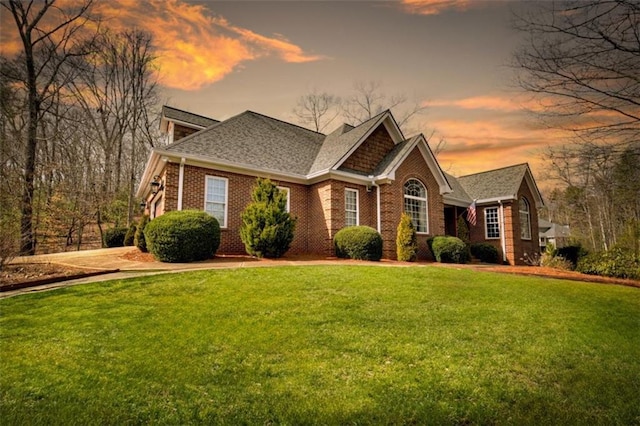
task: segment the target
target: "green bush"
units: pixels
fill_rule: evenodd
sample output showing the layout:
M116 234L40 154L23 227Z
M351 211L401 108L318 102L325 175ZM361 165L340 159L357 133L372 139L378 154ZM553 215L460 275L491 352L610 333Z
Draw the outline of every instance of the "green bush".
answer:
M124 240L124 246L133 246L134 244L135 234L137 229L137 225L133 222L129 227L125 235Z
M478 258L481 262L490 263L499 263L499 254L498 249L494 246L488 243L475 243L470 245L470 252L474 257Z
M461 240L467 244L470 242L470 233L468 225L466 221L463 216L459 216L457 220L457 235Z
M397 230L396 247L398 261L407 261L412 262L416 260L418 248L417 237L416 232L409 215L403 212Z
M576 270L583 273L594 275L622 278L640 279L640 260L638 260L632 250L621 248L615 248L605 252L593 252L581 258L578 262Z
M336 256L340 258L347 258L363 260L379 261L382 256L382 249L383 243L381 235L373 228L366 226L351 226L342 229L335 234L334 239L334 244Z
M104 243L104 247L110 248L115 247L123 247L124 245L125 236L127 232L127 227L117 227L111 228L106 230L103 236Z
M433 238L431 246L434 257L437 262L446 263L459 263L461 264L467 262L469 258L469 253L466 245L463 241L456 237L450 236L437 236Z
M140 220L137 226L134 238L134 245L142 252L148 252L145 238L144 231L150 219L148 215L143 215Z
M582 246L578 244L579 245L573 245L562 247L557 249L557 255L563 258L572 264L572 269L575 269L580 259L588 254L586 250Z
M188 262L208 259L214 256L220 244L220 228L217 220L205 212L197 210L186 210L184 211L172 211L164 214L149 222L144 229L145 240L149 251L159 260L165 262Z
M248 254L259 257L278 258L287 252L294 237L296 221L286 210L287 199L285 193L278 190L277 186L268 179L258 178L252 194L252 202L246 208L242 214L242 222L240 230L240 236Z

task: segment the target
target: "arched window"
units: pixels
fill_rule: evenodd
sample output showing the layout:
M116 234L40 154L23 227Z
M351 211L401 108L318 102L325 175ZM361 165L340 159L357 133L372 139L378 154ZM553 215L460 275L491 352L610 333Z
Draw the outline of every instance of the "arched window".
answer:
M420 233L428 233L427 196L427 192L425 187L418 179L409 179L404 185L404 210L411 218L416 231Z
M530 211L530 207L529 203L525 197L521 197L519 201L519 210L521 233L521 239L531 240L531 230Z

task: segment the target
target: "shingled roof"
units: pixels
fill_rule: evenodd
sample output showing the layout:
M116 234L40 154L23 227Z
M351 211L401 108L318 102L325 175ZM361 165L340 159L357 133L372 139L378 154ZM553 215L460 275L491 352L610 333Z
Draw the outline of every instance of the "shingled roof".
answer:
M516 165L488 171L459 177L457 179L458 182L471 199L477 199L475 200L504 198L515 199L523 179L529 169L528 164L524 163Z
M212 125L220 122L220 121L185 111L174 108L166 105L162 106L162 116L167 119L197 126L197 127L206 128Z
M170 153L183 154L257 169L278 171L301 175L306 175L317 156L326 135L250 111L246 111L206 129L186 137L168 146L165 150Z

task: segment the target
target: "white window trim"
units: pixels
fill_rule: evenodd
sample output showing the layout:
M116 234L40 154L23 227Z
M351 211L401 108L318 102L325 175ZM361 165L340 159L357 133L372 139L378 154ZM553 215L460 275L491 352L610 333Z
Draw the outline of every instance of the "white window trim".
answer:
M228 209L229 199L228 195L229 187L229 182L228 178L220 177L221 176L206 175L205 178L204 204L203 207L206 213L207 197L207 187L208 187L207 183L209 179L214 179L221 180L225 181L225 193L224 214L224 226L220 223L220 229L226 229L228 226Z
M347 193L350 192L355 193L355 203L356 225L354 226L359 226L359 191L356 189L349 188L345 188L345 214L348 210L347 209ZM345 226L347 226L346 223L346 213L345 216Z
M429 212L428 195L428 191L426 185L418 179L414 178L409 178L411 179L407 179L407 183L410 180L415 180L420 183L423 187L425 191L425 198L409 195L405 194L404 183L402 188L403 194L403 202L402 211L406 213L404 205L404 200L407 198L411 199L425 202L425 216L426 222L425 231L417 231L416 229L416 234L421 235L429 235L430 223Z
M529 201L525 197L521 197L518 204L519 208L519 218L521 230L521 240L530 241L532 240L531 219L531 207ZM522 214L526 214L528 219L527 222L528 231L529 237L522 237L523 231ZM523 200L529 210L527 211L520 210L520 200Z
M501 228L500 219L500 212L498 207L486 207L482 210L484 210L484 221L485 235L485 239L490 240L496 240L500 239L503 231ZM496 237L489 237L488 234L488 227L487 214L488 210L495 210L496 212L496 219L498 227L498 236Z
M286 193L287 195L286 212L289 213L290 213L290 199L291 191L289 187L280 186L276 186L278 190Z

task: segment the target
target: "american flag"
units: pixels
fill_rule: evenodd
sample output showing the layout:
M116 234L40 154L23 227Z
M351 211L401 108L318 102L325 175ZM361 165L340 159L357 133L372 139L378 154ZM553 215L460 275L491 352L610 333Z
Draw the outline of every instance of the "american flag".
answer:
M473 200L472 204L468 207L466 211L467 213L467 220L471 225L475 226L476 224L476 217L477 219L476 210L476 200Z

